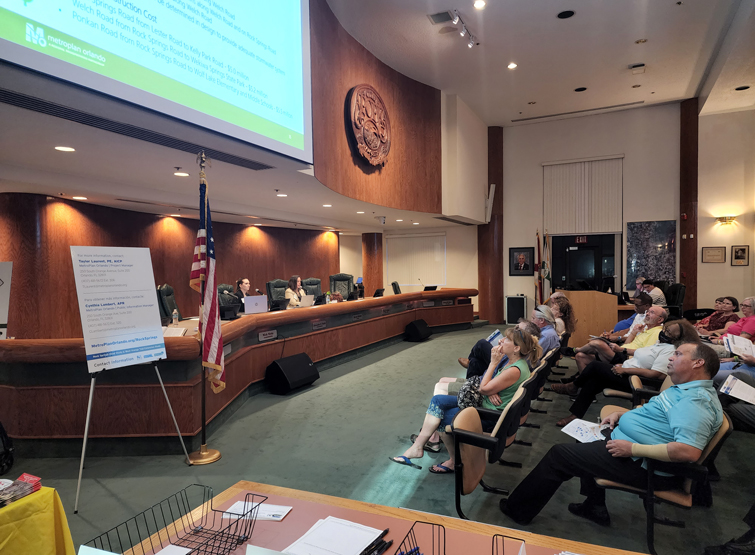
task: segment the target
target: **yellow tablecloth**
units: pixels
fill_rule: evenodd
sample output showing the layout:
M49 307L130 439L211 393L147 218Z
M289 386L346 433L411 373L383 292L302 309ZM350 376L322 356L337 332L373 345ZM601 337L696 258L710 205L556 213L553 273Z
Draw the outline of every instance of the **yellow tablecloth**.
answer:
M62 503L55 489L43 487L39 491L0 509L0 555L75 555L75 549Z

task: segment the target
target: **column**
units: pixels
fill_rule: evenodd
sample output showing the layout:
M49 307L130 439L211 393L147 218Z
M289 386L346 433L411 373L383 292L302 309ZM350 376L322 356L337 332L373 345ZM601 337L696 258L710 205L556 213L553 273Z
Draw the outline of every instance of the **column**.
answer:
M697 308L698 212L698 98L692 98L682 102L680 109L680 225L679 235L680 239L679 248L679 282L685 284L686 290L683 307L686 310Z
M363 276L366 297L372 296L375 290L379 288L383 288L384 279L383 274L383 237L382 233L362 233L362 254Z
M478 303L480 319L487 320L496 324L504 322L503 282L504 276L503 219L503 127L488 127L488 184L496 184L490 223L478 227Z

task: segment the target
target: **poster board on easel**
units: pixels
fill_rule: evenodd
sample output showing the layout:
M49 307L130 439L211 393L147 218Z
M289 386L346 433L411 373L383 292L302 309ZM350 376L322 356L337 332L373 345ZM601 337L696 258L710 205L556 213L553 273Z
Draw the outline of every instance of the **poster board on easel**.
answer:
M8 339L7 330L9 308L12 270L13 262L0 262L0 340Z

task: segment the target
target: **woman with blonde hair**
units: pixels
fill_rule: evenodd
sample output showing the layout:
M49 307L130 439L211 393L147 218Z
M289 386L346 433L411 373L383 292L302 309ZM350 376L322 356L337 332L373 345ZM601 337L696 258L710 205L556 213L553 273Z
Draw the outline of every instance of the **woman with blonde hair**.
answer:
M508 329L499 345L492 349L490 364L480 380L479 392L482 396L481 407L493 410L503 410L513 397L520 384L530 376L530 363L539 360L542 355L542 350L536 338L516 327ZM452 457L443 464L431 466L430 472L438 474L454 473L453 439L445 433L445 427L451 423L454 417L460 410L457 397L450 395L434 395L431 400L421 430L410 448L405 451L403 455L389 458L392 462L421 469L418 465L412 463L410 459L423 457L424 446L435 430L441 432L441 438ZM506 355L509 361L502 367L498 368L499 363Z

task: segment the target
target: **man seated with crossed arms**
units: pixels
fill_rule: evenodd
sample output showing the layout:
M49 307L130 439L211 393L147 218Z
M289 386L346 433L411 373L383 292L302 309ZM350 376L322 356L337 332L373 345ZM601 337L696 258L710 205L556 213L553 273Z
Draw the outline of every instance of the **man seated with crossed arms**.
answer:
M719 359L711 348L702 344L684 342L677 347L670 359L668 374L674 384L641 407L624 413L616 412L603 419L602 424L608 424L612 431L609 441L586 443L567 443L553 446L540 462L506 499L500 501L500 510L518 524L527 524L542 510L563 482L577 476L581 478L581 493L587 497L584 502L569 504L568 511L604 526L610 526L610 517L605 505L605 490L596 485L594 478L602 478L644 489L648 482L643 457L675 462L696 462L723 422L723 410L711 382L719 367ZM657 490L677 488L681 482L678 477L657 475L655 481Z
M610 363L614 365L623 363L632 355L636 349L652 345L657 342L663 324L669 315L662 307L652 306L645 312L644 324L640 327L631 330L623 347L612 343L605 339L593 339L585 345L576 349L566 348L561 349L562 354L569 356L574 356L580 373L590 363L596 360Z

